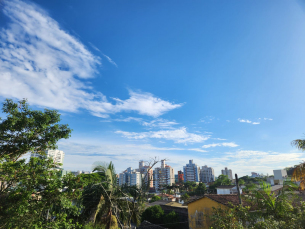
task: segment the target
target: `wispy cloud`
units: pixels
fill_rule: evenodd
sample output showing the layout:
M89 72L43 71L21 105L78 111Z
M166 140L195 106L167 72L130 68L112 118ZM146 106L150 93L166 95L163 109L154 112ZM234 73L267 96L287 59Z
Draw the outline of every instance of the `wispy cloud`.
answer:
M200 122L206 123L210 123L216 118L212 116L207 116L204 118L200 119Z
M186 128L182 126L182 128L171 130L164 130L156 131L142 132L138 133L136 132L116 131L117 134L120 134L125 137L129 139L146 139L151 138L160 139L171 140L177 143L197 143L202 142L208 139L209 137L210 136L206 136L187 132Z
M117 67L119 66L110 58L110 57L105 54L102 54L110 63Z
M97 142L87 142L83 139L71 140L71 139L60 141L59 148L65 152L64 168L74 170L90 170L92 165L96 161L104 161L108 162L112 161L118 171L122 171L129 167L137 168L139 160L148 160L153 157L161 159L166 158L170 159L169 164L174 167L175 171L181 170L188 162L189 159L194 159L194 162L200 166L207 165L214 168L216 175L220 174L220 171L226 166L231 169L240 176L245 175L250 175L251 172L267 173L272 174L274 169L279 169L299 163L305 157L305 153L296 150L284 153L276 152L269 152L250 150L239 150L231 152L214 154L203 154L205 150L201 149L191 148L186 150L196 152L200 152L200 154L189 154L184 152L182 147L156 147L149 144L122 144L96 141Z
M247 123L255 125L260 124L260 122L254 122L247 119L240 119L239 117L238 121L243 123Z
M236 147L240 145L238 145L233 142L227 142L225 143L215 143L204 145L203 144L202 148L208 148L220 146L229 147Z
M270 118L264 118L264 120L272 121L274 119Z
M204 152L208 152L205 150L203 150L199 148L189 148L191 149L187 149L191 151Z
M0 90L0 96L3 97L19 99L27 98L31 104L72 112L76 112L82 109L86 109L92 114L96 116L105 118L114 113L134 111L142 115L157 117L171 110L182 106L182 104L175 104L161 99L149 93L129 91L130 98L123 100L116 98L109 100L102 93L94 91L92 87L88 83L88 79L94 77L98 72L97 68L101 65L101 61L100 57L94 55L77 39L67 32L60 28L59 24L37 5L16 0L12 0L3 2L3 12L10 20L6 28L0 30L0 75L1 79ZM108 56L104 56L110 61L113 61Z
M108 61L109 62L115 66L118 67L118 66L110 57L103 53L103 52L90 42L88 42L93 49L101 53Z
M152 127L157 127L163 129L173 128L173 126L178 124L180 124L175 121L171 121L164 119L158 118L160 119L156 119L148 122L143 122L142 124L143 126Z

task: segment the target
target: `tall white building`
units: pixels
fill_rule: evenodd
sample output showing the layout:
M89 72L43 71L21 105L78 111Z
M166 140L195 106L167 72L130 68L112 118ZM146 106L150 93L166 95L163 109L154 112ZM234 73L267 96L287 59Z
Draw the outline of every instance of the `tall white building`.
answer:
M215 181L215 177L214 170L212 167L208 167L207 165L203 166L202 167L202 168L200 172L200 181L206 183L213 182Z
M196 165L198 164L193 163L193 160L189 160L189 164L185 164L187 165L183 167L184 175L184 182L189 181L199 182L200 178L200 167Z
M46 155L45 156L35 153L33 153L32 152L31 157L36 157L43 158L41 157L53 158L54 162L58 163L63 164L64 160L65 153L63 151L57 150L47 150L45 151Z
M157 191L162 187L160 186L169 185L171 186L175 181L174 173L174 169L170 166L165 164L165 160L161 160L161 167L158 167L154 169L153 176L153 183L156 191Z
M144 161L141 160L139 163L139 169L138 169L139 171L142 175L144 179L143 181L145 186L149 188L152 188L153 186L153 171L151 167L149 166L144 165Z
M232 170L231 169L227 169L227 168L226 166L224 170L221 170L222 175L227 175L230 180L233 180Z

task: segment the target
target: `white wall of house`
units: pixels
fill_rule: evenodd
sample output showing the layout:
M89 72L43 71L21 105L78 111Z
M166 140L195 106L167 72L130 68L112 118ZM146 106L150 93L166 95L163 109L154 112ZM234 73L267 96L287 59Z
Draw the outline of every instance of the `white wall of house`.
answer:
M217 194L222 195L227 194L231 194L230 191L230 189L217 189Z

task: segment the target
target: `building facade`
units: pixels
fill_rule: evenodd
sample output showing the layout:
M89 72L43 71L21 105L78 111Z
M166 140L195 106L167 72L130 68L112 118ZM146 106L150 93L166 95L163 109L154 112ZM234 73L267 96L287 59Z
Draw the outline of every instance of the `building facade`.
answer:
M178 172L178 183L183 183L184 181L184 174L181 170L179 171Z
M138 171L142 174L144 184L143 182L143 186L144 185L148 186L148 188L153 188L153 171L151 167L144 164L144 161L140 161L139 163L139 167Z
M206 183L213 182L215 181L215 177L214 170L212 167L208 167L207 165L203 166L202 167L202 168L200 172L200 181Z
M227 168L226 166L224 170L221 170L221 174L223 175L227 175L230 180L233 180L232 170Z
M120 186L124 185L131 186L135 186L139 187L142 186L142 174L137 170L139 169L133 170L131 166L124 171L118 175L119 179L119 184Z
M189 160L189 164L185 164L187 165L183 167L184 178L184 182L189 181L199 182L200 180L200 167L193 163L193 160Z
M46 150L45 153L45 155L41 155L36 153L31 153L31 157L37 157L41 158L45 157L49 158L53 158L54 162L57 163L58 163L62 164L61 166L58 166L62 168L63 165L64 160L64 156L65 156L64 152L59 150Z
M153 182L155 190L158 191L160 190L162 186L169 185L171 186L175 181L174 173L174 169L170 166L165 164L165 160L161 160L161 167L158 167L154 169L153 176Z

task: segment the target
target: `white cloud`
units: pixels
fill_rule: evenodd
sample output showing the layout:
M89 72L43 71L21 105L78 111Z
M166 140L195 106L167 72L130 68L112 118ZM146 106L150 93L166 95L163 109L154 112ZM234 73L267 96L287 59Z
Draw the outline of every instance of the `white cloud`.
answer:
M232 142L228 142L226 143L215 143L204 145L203 144L202 148L208 148L220 146L229 147L235 147L240 146Z
M207 165L213 167L216 175L220 174L221 169L227 167L240 176L249 175L253 172L265 173L273 174L273 169L281 169L301 162L305 158L305 153L295 150L286 153L257 151L253 150L239 150L232 152L225 153L203 154L198 149L194 148L186 149L174 147L156 147L149 144L126 144L102 142L99 139L86 141L83 137L82 139L71 139L59 141L59 149L65 152L64 168L74 170L90 170L93 163L97 161L113 162L118 172L125 170L128 167L138 168L138 160L148 160L155 157L162 159L166 158L170 160L166 163L175 168L175 173L188 163L188 160L193 159L195 163L200 166ZM186 151L193 151L195 154L191 154ZM201 153L196 155L196 151Z
M1 79L0 90L0 96L3 97L19 99L27 98L31 104L72 112L76 112L82 109L86 109L92 114L99 117L105 118L114 113L134 111L142 115L157 117L171 110L182 106L182 104L176 104L160 99L149 93L129 91L130 98L123 100L115 98L110 103L101 92L94 92L92 87L85 81L93 77L98 73L97 67L101 65L101 59L94 55L77 39L64 30L60 28L59 24L54 20L44 11L35 4L27 3L17 0L12 0L3 2L2 9L4 13L10 20L6 28L0 29L0 75ZM103 54L111 63L111 58Z
M130 121L142 122L142 118L128 117L126 118L120 118L109 120L109 122L113 121L122 122L132 122Z
M259 122L254 122L246 119L242 119L238 118L238 121L244 123L248 123L256 125L261 123Z
M264 120L272 121L274 119L270 118L264 118Z
M191 151L204 152L208 152L205 150L203 150L199 148L189 148L191 149L187 149Z
M188 133L185 127L181 128L172 130L167 130L153 131L136 133L136 132L116 131L116 133L121 134L125 137L131 139L146 139L150 138L161 139L172 140L177 143L195 143L202 142L208 139L210 137L191 133Z
M152 127L156 127L164 129L173 128L172 126L175 125L180 124L175 121L171 121L164 119L156 119L149 122L145 122L145 120L142 124L143 126Z
M119 66L108 56L104 54L102 54L110 63L117 67Z
M204 118L200 119L200 122L206 123L210 123L216 118L212 116L207 116Z
M238 119L239 122L252 123L252 121L243 119Z
M111 59L111 58L100 51L100 49L99 49L94 45L90 42L88 42L92 48L99 52L112 64L117 67L119 66Z

